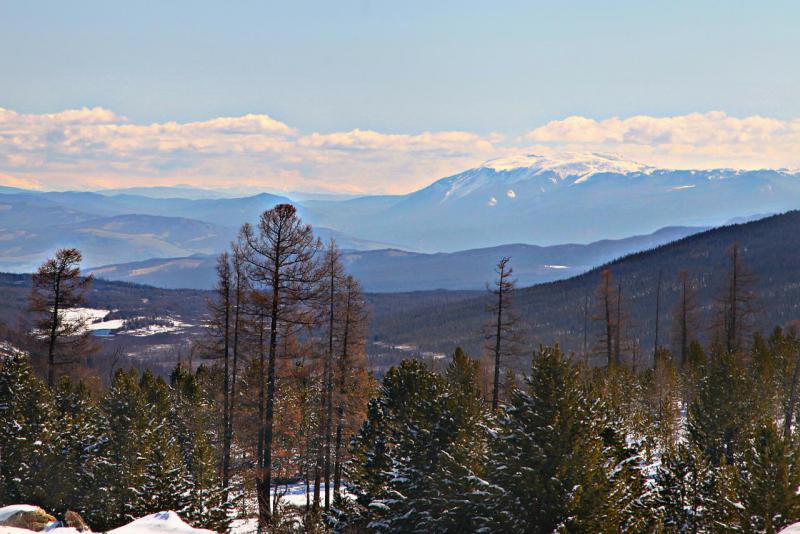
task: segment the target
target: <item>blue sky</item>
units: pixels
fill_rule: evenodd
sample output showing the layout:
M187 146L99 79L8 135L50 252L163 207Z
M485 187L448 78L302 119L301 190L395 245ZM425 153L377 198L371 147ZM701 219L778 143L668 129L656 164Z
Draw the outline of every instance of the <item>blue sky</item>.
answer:
M294 128L299 136L363 130L402 135L450 131L466 132L483 137L501 133L503 146L519 145L518 138L550 122L576 115L598 121L644 115L663 118L718 111L740 118L757 116L792 122L800 113L800 31L800 5L796 2L586 2L359 1L313 2L49 2L0 0L0 108L30 116L81 108L103 108L134 124L204 121L259 113ZM26 180L58 171L51 167L37 174L35 167L0 162L0 173ZM304 177L297 186L325 187L318 168L299 165L287 171ZM421 176L403 184L353 184L352 190L375 191L408 189L424 181ZM165 173L163 164L150 180L179 180L181 173ZM451 165L429 170L443 173L472 159L456 158L450 150ZM135 181L149 179L142 170L125 175ZM380 167L365 168L351 173L380 174ZM172 167L191 166L191 160L177 158ZM403 166L388 166L385 173L403 173ZM348 189L338 181L328 189Z

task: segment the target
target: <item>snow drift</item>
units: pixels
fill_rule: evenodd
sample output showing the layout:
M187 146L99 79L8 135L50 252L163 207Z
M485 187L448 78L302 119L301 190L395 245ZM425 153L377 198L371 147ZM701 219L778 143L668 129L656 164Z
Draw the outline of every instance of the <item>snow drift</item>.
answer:
M172 511L162 511L135 520L128 524L109 531L109 534L215 534L210 530L195 528L183 521L178 514ZM27 505L12 505L0 509L0 522L21 511L32 511L39 508ZM73 528L59 527L57 523L45 527L44 532L51 534L78 534L77 530ZM0 526L0 534L30 534L31 530L16 527Z

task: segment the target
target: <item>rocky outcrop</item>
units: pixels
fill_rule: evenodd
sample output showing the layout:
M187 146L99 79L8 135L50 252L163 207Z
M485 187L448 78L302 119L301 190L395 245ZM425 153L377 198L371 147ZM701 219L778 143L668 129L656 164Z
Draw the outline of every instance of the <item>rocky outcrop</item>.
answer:
M64 522L65 526L75 529L80 532L87 532L91 531L88 525L82 517L81 515L74 511L68 510L64 516Z
M38 532L44 529L47 525L56 521L55 517L48 514L41 508L33 506L8 506L10 507L0 508L0 526L4 526L22 528Z

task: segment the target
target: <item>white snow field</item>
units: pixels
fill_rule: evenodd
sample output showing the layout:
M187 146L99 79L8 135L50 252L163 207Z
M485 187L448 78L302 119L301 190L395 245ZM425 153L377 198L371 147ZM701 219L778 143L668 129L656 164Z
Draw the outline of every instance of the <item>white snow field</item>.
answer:
M215 534L210 530L194 528L182 520L177 513L170 511L163 511L137 519L126 525L109 531L108 534ZM0 521L5 520L15 513L21 511L34 511L37 507L26 505L12 505L0 509ZM41 531L50 534L78 534L77 530L73 528L59 527L54 526ZM0 534L31 534L31 530L13 527L0 526Z
M800 523L796 523L794 524L789 526L780 531L779 534L800 534Z

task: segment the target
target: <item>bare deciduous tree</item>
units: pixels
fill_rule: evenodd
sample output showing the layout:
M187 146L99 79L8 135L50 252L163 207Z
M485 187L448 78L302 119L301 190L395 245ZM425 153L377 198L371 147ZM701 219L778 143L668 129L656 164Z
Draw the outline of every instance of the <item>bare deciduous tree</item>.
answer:
M755 283L755 277L743 260L741 246L735 242L728 251L728 266L724 285L716 302L718 309L716 328L729 353L734 353L740 351L742 341L751 329L755 311L755 294L753 290Z
M492 409L497 410L499 401L500 371L503 358L516 354L519 340L519 333L517 329L517 319L512 308L512 298L516 281L512 279L513 270L510 266L510 257L503 257L495 267L497 277L492 286L486 287L493 297L492 303L489 308L492 318L488 326L487 338L492 344L490 348L494 359L492 395Z
M249 223L244 225L240 233L243 246L243 260L254 290L264 293L260 301L269 320L268 334L266 406L263 421L263 461L258 462L263 466L258 477L259 529L266 530L271 522L270 494L272 483L272 460L273 428L276 390L276 362L279 330L288 325L307 325L315 319L309 309L309 303L313 300L318 279L318 270L314 261L321 244L314 237L310 226L302 222L291 204L281 204L261 214L256 231Z
M689 346L691 342L696 334L697 324L697 313L698 309L697 300L697 294L694 284L687 271L684 270L679 273L678 280L678 300L673 311L673 332L674 344L677 348L677 352L679 355L679 367L683 368L686 364L689 352Z

